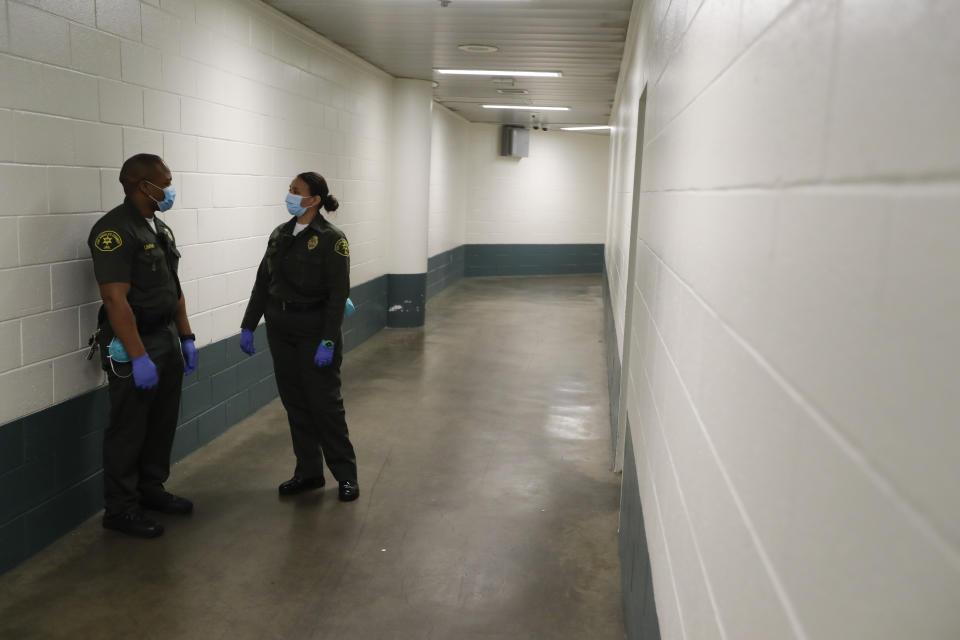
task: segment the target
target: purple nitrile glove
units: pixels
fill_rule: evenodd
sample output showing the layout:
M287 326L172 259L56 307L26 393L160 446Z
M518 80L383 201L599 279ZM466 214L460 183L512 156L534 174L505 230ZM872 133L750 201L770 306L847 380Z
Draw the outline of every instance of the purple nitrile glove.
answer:
M147 353L141 356L132 360L134 384L137 388L146 390L155 388L158 384L159 380L156 366Z
M182 350L184 361L184 374L189 375L196 369L198 362L198 352L195 344L195 340L187 338L181 341Z
M335 351L334 342L324 339L318 347L314 359L316 366L322 368L328 366L332 363Z
M242 329L240 337L240 347L243 352L249 356L255 355L254 334L250 329Z

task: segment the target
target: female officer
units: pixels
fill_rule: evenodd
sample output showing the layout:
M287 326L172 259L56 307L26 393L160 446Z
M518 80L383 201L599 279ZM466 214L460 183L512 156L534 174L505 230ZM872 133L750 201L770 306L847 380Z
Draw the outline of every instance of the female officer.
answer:
M316 172L300 173L290 184L285 206L293 219L277 227L270 236L241 326L240 347L248 356L255 353L253 332L264 315L280 398L287 412L297 462L293 477L279 486L280 495L291 495L324 486L323 459L339 484L339 500L354 501L359 495L355 454L349 438L341 392L340 371L343 347L341 325L349 289L349 245L343 232L320 215L319 210L335 211L340 204L330 193L325 179Z

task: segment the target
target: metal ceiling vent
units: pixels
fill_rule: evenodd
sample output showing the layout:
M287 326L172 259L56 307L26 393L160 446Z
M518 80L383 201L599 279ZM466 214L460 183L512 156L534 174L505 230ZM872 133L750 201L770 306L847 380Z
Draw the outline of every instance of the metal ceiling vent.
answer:
M527 89L513 88L502 88L496 90L498 94L505 95L526 95L529 93Z

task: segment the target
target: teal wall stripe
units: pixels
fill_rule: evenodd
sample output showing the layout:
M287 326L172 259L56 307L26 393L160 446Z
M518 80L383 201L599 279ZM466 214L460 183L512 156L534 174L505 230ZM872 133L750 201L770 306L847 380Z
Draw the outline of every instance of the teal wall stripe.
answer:
M602 273L603 264L603 244L467 244L466 248L465 267L465 275L469 277L490 276L555 275L565 274Z
M426 294L428 300L433 296L456 283L464 277L465 265L466 247L463 245L429 258L428 262L427 283L427 290Z
M410 328L421 327L425 324L426 310L427 273L417 273L415 274L389 274L388 279L388 290L387 299L388 305L387 326L393 328Z
M660 632L655 602L650 561L645 532L636 465L633 452L632 436L628 419L626 436L622 486L620 529L618 542L621 565L621 579L625 627L627 640L660 640Z
M602 273L602 283L604 314L605 340L609 397L609 408L611 435L611 449L615 456L618 427L621 375L621 362L615 325L608 277L605 268Z

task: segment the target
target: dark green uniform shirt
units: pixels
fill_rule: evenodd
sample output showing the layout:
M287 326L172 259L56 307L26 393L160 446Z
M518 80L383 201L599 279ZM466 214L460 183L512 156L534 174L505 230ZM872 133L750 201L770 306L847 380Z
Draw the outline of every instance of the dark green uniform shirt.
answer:
M88 239L96 279L99 284L114 283L129 283L131 287L127 299L141 328L147 324L154 325L172 320L176 312L181 293L177 273L180 257L172 230L158 218L154 218L157 229L156 233L132 202L127 201L101 217L93 227Z
M326 340L336 340L339 335L349 288L350 255L348 241L341 230L318 214L307 228L294 237L295 218L277 227L270 235L266 252L258 270L251 296L241 327L250 330L255 329L271 300L281 307L284 302L322 309L317 325L311 332Z

